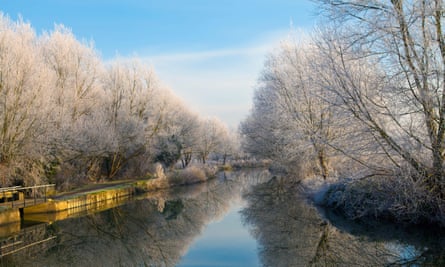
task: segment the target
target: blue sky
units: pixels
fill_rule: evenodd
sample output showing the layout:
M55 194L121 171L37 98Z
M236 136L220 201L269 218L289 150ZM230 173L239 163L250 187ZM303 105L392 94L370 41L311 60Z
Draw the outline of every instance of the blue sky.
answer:
M162 81L181 97L195 110L203 115L217 116L234 128L248 114L256 80L260 73L265 56L270 51L288 34L291 28L300 29L309 31L316 23L315 8L311 0L222 0L218 1L206 0L181 1L165 0L152 1L148 0L42 0L36 1L0 0L2 12L14 19L21 15L25 21L29 21L38 33L52 30L55 24L62 24L71 29L78 39L92 40L105 62L116 57L139 57L154 67Z

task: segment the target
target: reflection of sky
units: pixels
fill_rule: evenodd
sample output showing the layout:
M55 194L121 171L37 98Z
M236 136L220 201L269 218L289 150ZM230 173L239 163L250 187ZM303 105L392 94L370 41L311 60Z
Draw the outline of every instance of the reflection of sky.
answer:
M222 220L209 224L202 234L190 248L186 255L185 254L178 266L184 267L189 266L197 267L202 266L259 266L257 247L256 241L250 235L247 228L243 227L240 212L241 206L234 206L226 215Z

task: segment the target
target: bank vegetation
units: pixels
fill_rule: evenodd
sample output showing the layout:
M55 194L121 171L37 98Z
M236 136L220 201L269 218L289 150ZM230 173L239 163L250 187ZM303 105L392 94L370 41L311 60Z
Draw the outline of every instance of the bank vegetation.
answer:
M319 176L326 179L334 177L340 178L326 193L325 204L338 209L353 219L384 218L406 223L431 223L445 226L445 62L444 11L443 0L406 1L400 0L370 0L330 1L318 0L319 8L322 18L321 26L308 36L292 35L270 54L266 61L255 92L253 109L240 128L244 137L243 146L246 151L258 157L273 159L277 169L285 173L297 173L303 177Z

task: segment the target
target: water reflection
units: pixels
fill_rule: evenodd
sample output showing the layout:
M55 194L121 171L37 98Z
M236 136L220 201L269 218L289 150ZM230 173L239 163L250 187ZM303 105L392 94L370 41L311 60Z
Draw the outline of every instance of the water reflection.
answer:
M264 184L256 185L245 197L248 202L247 208L242 211L244 220L259 243L260 249L260 258L263 266L444 266L443 238L439 235L432 239L424 235L410 234L405 231L398 231L399 235L394 235L395 231L389 231L392 235L385 234L386 230L380 226L375 226L373 231L367 226L352 224L343 220L339 217L330 216L328 221L323 220L318 210L313 206L308 204L299 193L300 189L297 183L290 184L275 178Z
M178 267L199 267L220 266L224 267L233 266L238 266L242 267L249 266L260 266L257 254L257 245L256 240L252 238L247 229L242 224L240 216L240 210L243 203L238 203L230 209L229 213L225 215L223 219L210 223L189 249L186 254L181 260Z
M417 229L411 233L397 229L395 226L382 226L353 224L329 213L321 215L319 210L309 203L298 193L300 189L298 183L291 183L275 178L270 179L270 173L263 171L251 171L227 174L207 183L147 194L117 207L101 212L54 222L50 224L38 224L21 230L19 235L10 236L8 240L13 242L48 240L48 241L0 259L0 266L177 266L187 253L204 254L206 250L195 251L195 245L203 238L206 243L210 237L225 235L233 238L233 244L226 243L233 248L235 243L246 244L239 240L238 231L245 226L257 242L260 263L264 266L444 266L444 237L440 234L432 235ZM220 221L224 223L233 223L238 226L225 228L231 230L214 230L211 222ZM239 202L246 203L241 210L242 225L239 221ZM227 256L233 261L237 256L231 251ZM211 242L219 242L217 237ZM183 266L191 261L183 261Z
M48 226L58 233L57 243L50 249L37 252L25 252L5 257L1 260L4 266L22 266L26 265L37 266L165 266L175 266L187 251L192 243L203 231L208 223L222 217L226 214L234 201L239 201L242 191L254 184L263 182L270 177L267 172L241 172L223 176L208 183L150 194L121 206L100 213L90 214L84 217L74 218L55 222Z

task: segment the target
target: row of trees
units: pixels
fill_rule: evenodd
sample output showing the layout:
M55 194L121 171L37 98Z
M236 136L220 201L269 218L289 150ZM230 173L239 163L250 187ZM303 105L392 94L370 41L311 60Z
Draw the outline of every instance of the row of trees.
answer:
M2 186L20 183L30 184L56 181L60 185L69 185L89 180L110 179L127 175L144 175L152 162L161 162L166 167L171 167L181 159L185 168L195 156L204 162L213 153L225 158L236 149L236 138L221 121L213 118L203 118L189 109L169 89L162 85L152 68L145 66L136 60L127 61L119 60L106 64L99 57L92 44L78 41L69 29L57 25L54 30L37 36L31 25L22 21L12 21L4 15L0 15L0 180Z
M245 149L252 154L273 159L286 167L295 166L326 177L334 172L343 176L369 176L406 178L438 199L445 199L444 159L445 155L445 55L443 0L408 1L398 0L340 0L330 1L318 0L320 10L329 20L309 38L287 39L267 60L254 97L254 106L250 115L241 125Z

